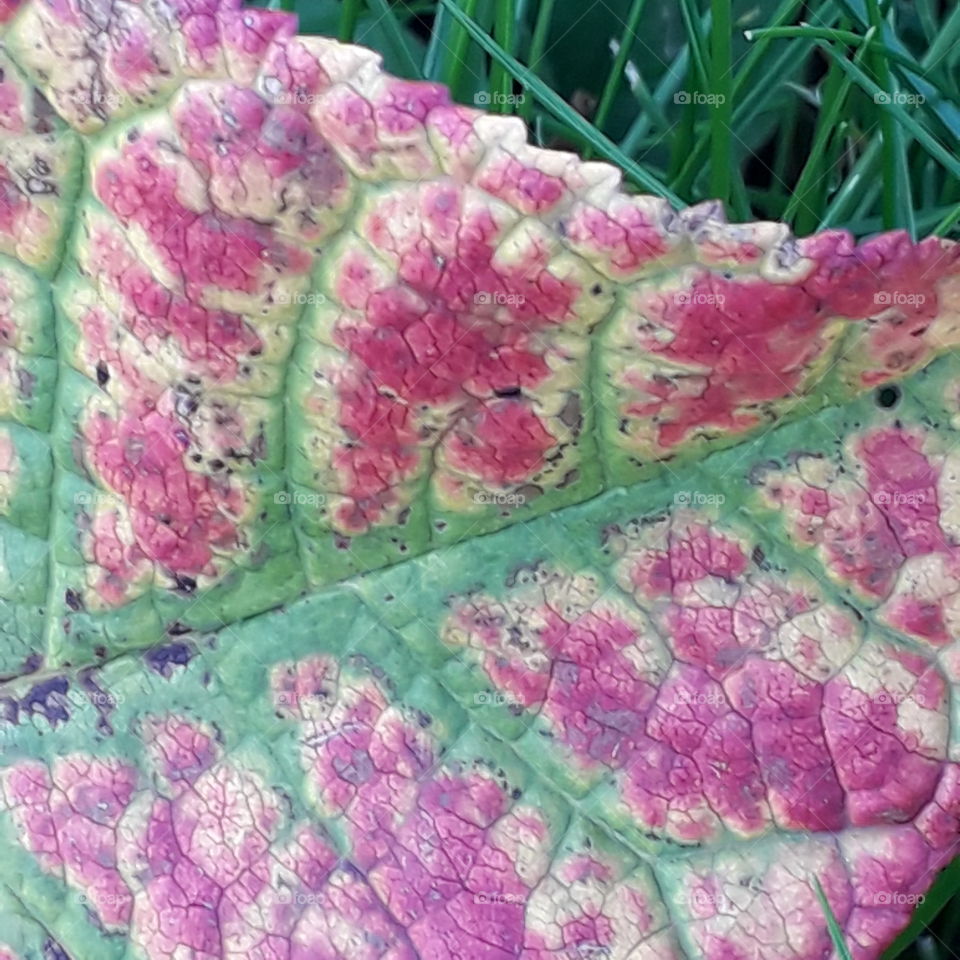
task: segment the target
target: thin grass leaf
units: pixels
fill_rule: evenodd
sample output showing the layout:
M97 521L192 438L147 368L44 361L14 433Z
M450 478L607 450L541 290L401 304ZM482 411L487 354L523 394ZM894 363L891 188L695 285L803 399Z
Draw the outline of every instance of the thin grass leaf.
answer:
M824 229L835 226L849 216L855 202L863 189L863 184L873 182L875 175L875 171L879 164L880 144L878 140L872 140L855 163L853 168L830 202L817 228Z
M772 174L773 188L779 192L784 199L784 204L776 218L783 219L782 212L791 195L788 188L789 166L796 154L796 146L798 135L800 115L799 103L796 98L791 98L786 106L784 120L781 126L781 132L775 144L775 153Z
M891 229L896 225L899 204L898 196L903 190L901 179L903 171L897 161L896 122L893 116L888 112L879 110L879 123L881 132L883 184L883 216L885 228ZM876 49L872 44L867 55L879 86L889 96L893 95L891 71L885 58L877 53ZM877 37L883 36L883 19L878 0L867 0L867 7L870 24ZM874 96L874 101L879 104L877 98L880 94Z
M916 5L917 14L923 31L928 44L933 44L938 32L938 27L937 18L934 7L934 0L917 0Z
M785 220L790 221L800 207L806 204L807 197L816 183L823 174L822 160L830 138L834 135L837 122L854 80L846 76L838 86L830 91L832 97L824 103L818 118L815 136L808 157L783 216ZM866 48L862 46L856 56L863 57Z
M940 170L932 158L927 157L925 163L917 166L920 182L921 203L924 208L934 207L937 203L939 189L938 176Z
M859 46L864 41L864 35L854 31L812 26L808 24L801 24L797 26L784 27L756 28L742 32L747 41L781 39L822 39ZM874 39L871 44L871 50L881 53L889 60L919 77L926 79L931 83L935 82L931 73L913 58L885 45L878 39Z
M895 124L892 130L893 144L892 149L896 174L895 208L893 222L893 226L907 230L914 241L918 236L908 154L908 138L903 128Z
M352 42L353 40L363 0L342 0L341 10L338 29L338 39L342 42ZM292 0L280 0L286 2L292 3Z
M557 118L582 134L597 152L611 162L621 167L628 176L640 186L666 199L678 207L684 206L682 200L663 183L625 154L619 147L582 117L554 91L527 68L505 51L469 17L455 5L454 0L440 0L455 19L463 25L473 39L493 58L501 61L514 78Z
M950 231L960 220L960 204L957 204L950 213L945 216L939 224L934 228L933 233L938 236L946 236Z
M913 913L910 923L902 932L884 954L884 960L895 960L905 954L919 935L930 927L933 922L954 896L960 893L960 857L942 871Z
M654 102L658 104L662 111L673 98L684 81L689 65L689 48L686 44L674 59L653 93ZM641 113L636 118L621 141L620 147L623 152L631 156L635 155L639 145L648 135L652 126L652 116L647 113Z
M516 14L514 0L495 0L494 15L494 40L510 55L514 55L514 26ZM492 108L494 112L505 113L511 112L513 85L512 77L500 61L494 59L490 74L490 85L493 96Z
M680 0L679 5L682 17L687 33L691 59L695 73L695 86L699 89L706 90L709 84L710 76L707 51L703 39L704 34L698 24L699 14L692 0Z
M711 158L710 173L710 191L713 197L729 203L731 195L733 156L733 138L732 127L733 105L732 52L732 21L731 0L710 0L713 19L711 35L710 92L717 102L711 108L710 121Z
M421 59L418 53L414 50L412 36L405 29L401 23L396 12L387 0L368 0L371 11L376 15L378 22L382 23L388 38L398 58L402 72L408 77L422 80Z
M451 33L453 37L447 69L443 73L443 81L455 97L459 96L463 71L466 65L467 52L469 45L469 35L461 23L451 15L452 23ZM472 19L475 15L479 0L464 0L464 13ZM438 11L450 12L450 7L440 4Z
M547 39L552 21L556 0L541 0L538 7L537 16L527 59L531 70L537 71L543 58ZM528 123L533 113L533 98L526 98L521 106L520 114Z
M648 112L656 125L662 129L666 129L669 125L665 112L647 85L641 74L638 73L635 78L631 78L630 87L631 92L643 110Z
M944 32L952 38L949 47L938 43L924 57L919 64L892 29L885 25L879 38L885 47L898 55L897 63L905 67L903 79L921 99L920 103L935 113L938 119L953 137L960 137L960 108L950 101L944 82L934 80L933 71L960 43L960 19L955 14L947 23ZM857 20L865 27L871 23L866 0L838 0L846 12Z
M736 130L749 123L775 94L783 79L802 67L806 54L812 47L812 41L806 48L799 51L794 47L787 47L760 76L754 77L753 72L761 62L773 38L760 38L750 50L734 81L732 95L735 104L734 108L733 127ZM709 148L708 140L698 140L673 184L690 182L703 165ZM800 0L785 0L773 17L773 24L780 24L793 16L800 4ZM832 2L824 4L824 10L832 14L833 6Z
M437 81L441 79L442 50L450 50L450 26L452 22L444 8L438 7L435 12L430 36L422 67L423 74L426 79Z
M956 210L954 205L946 206L932 206L915 214L917 230L924 235L934 232L934 228L949 214ZM875 215L862 218L851 218L844 221L844 227L858 237L881 233L884 229L881 215Z
M852 956L844 940L842 931L835 916L820 882L815 875L812 879L817 897L826 920L830 938L839 960L852 960Z
M646 0L633 0L623 32L620 38L618 48L603 88L594 117L594 125L600 130L604 129L624 72L627 61L635 40L638 25L646 4Z
M681 47L653 92L653 99L661 108L661 112L675 99L677 92L690 86L690 81L686 79L691 63L690 43L688 42ZM634 156L640 143L648 137L652 125L650 116L641 113L636 119L621 142L621 149L630 156ZM712 13L708 10L700 19L700 30L704 33L709 32ZM660 137L659 142L666 138Z
M941 25L940 31L930 48L925 55L923 61L926 66L933 66L941 60L947 58L950 53L955 54L960 43L960 6L954 8L946 23Z
M672 187L685 196L689 196L692 188L693 175L686 181L679 178L679 173L683 170L685 160L690 154L696 141L695 132L696 125L697 105L688 92L684 95L688 102L686 108L681 111L680 118L672 129L671 158L668 173ZM696 86L694 65L691 63L686 84L688 89Z
M897 102L878 102L881 108L892 113L900 124L906 128L923 148L956 176L960 177L960 161L938 141ZM846 60L841 51L824 41L817 41L817 45L826 51L851 78L860 87L871 97L879 95L888 96L888 92L881 89L860 67L857 63Z
M798 210L794 226L798 233L812 232L825 209L833 175L844 149L844 137L847 131L848 121L839 120L826 141L821 173L811 184L809 194ZM827 75L822 83L820 101L818 107L831 104L835 99L846 97L844 85L848 80L835 64L830 64Z
M805 23L796 26L755 28L743 31L744 38L751 43L759 40L815 38L823 39L851 45L861 45L865 35L849 30L813 26Z

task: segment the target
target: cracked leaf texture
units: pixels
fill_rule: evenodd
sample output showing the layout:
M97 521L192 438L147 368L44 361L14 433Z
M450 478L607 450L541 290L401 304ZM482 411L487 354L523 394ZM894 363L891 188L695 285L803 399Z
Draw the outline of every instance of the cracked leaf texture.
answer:
M780 223L728 224L713 203L676 213L663 200L626 193L612 167L529 146L522 123L453 104L444 88L389 77L371 51L297 33L292 16L217 0L1 0L0 38L0 959L38 960L813 960L833 955L813 880L818 878L857 960L880 957L960 840L960 644L960 247L891 233L858 244L839 230L798 240Z

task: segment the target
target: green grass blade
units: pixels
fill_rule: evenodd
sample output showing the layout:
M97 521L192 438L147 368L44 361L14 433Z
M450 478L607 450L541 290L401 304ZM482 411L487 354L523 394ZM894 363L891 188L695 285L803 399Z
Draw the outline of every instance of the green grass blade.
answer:
M928 45L933 44L936 38L938 31L937 17L934 11L934 0L917 0L916 6L918 17Z
M950 231L960 220L960 204L957 204L937 225L932 232L938 236L946 236Z
M894 125L892 132L894 161L896 173L895 213L893 226L907 230L913 240L918 239L913 192L910 177L910 167L908 155L908 138L901 127Z
M883 220L886 229L891 229L897 224L898 196L904 189L900 180L901 170L897 160L896 121L888 111L879 110L879 122L881 133L883 200ZM891 74L888 61L871 46L869 53L869 59L879 86L889 97L893 95ZM878 38L883 35L883 20L878 0L867 0L867 8L871 26Z
M688 37L691 59L696 77L696 88L703 90L708 88L710 74L706 49L703 40L704 33L701 29L699 24L700 16L692 0L680 0L679 6Z
M811 26L805 23L798 26L759 28L744 31L745 38L750 41L766 39L822 39L859 46L863 41L864 35L855 31ZM884 55L888 60L920 78L933 83L932 74L911 57L889 47L875 39L870 48Z
M813 885L823 913L827 923L828 932L835 951L839 960L853 960L844 939L843 934L820 882L818 877L812 877Z
M680 179L679 173L684 169L684 162L692 151L696 142L696 130L697 104L689 100L687 106L681 111L679 119L671 129L670 164L668 168L668 176L671 186L685 196L689 196L692 188L693 176L686 180ZM687 91L697 86L695 79L695 69L691 63L686 84Z
M400 21L396 12L387 0L368 0L371 9L382 23L389 39L399 59L404 75L410 78L422 79L420 58L414 49L411 35L404 28Z
M494 38L501 48L511 55L515 53L514 40L514 27L516 15L514 0L495 0L494 25ZM506 113L512 112L511 103L511 95L513 91L513 81L509 72L500 61L495 59L491 67L490 83L493 100L492 108L495 112Z
M729 203L731 195L733 156L733 134L732 129L733 107L732 56L732 21L731 0L711 0L712 20L710 74L711 80L710 93L718 100L711 108L710 120L711 142L710 192L713 197Z
M689 65L689 47L685 45L669 66L653 93L654 102L660 106L661 112L672 99L684 81ZM646 139L651 129L653 117L650 113L642 113L634 120L620 144L621 150L628 155L634 155L640 143Z
M779 84L802 66L806 55L813 46L811 41L799 49L795 46L788 47L758 76L753 75L774 38L765 36L757 38L747 55L734 81L732 95L734 102L733 126L735 130L750 121L777 92ZM672 185L690 183L704 164L709 145L705 139L697 141ZM775 13L772 22L775 27L794 15L800 4L800 0L786 0ZM833 3L826 3L822 9L832 13Z
M885 48L890 50L890 59L896 53L896 63L905 67L904 78L915 94L924 98L921 102L931 110L953 137L960 137L960 108L949 100L949 91L944 81L935 82L931 76L935 68L945 65L949 55L955 52L960 43L960 8L957 8L946 24L937 42L918 63L890 26L885 26L880 38ZM866 4L876 0L838 0L846 11L865 27L870 24L870 14ZM949 43L945 45L940 41L949 37ZM949 80L949 70L944 70L945 75Z
M550 27L552 23L555 4L556 0L540 0L528 57L528 61L531 70L537 71L543 58ZM520 115L529 122L533 112L533 97L527 97L521 106Z
M936 227L949 214L953 213L957 208L952 205L945 206L933 206L915 214L917 228L924 236L934 232ZM852 218L845 220L844 227L858 236L872 235L884 230L882 219L879 215L860 218Z
M949 902L960 890L960 857L942 871L915 910L909 924L883 955L884 960L894 960L907 952L921 933L928 928L933 921Z
M885 103L880 102L878 106L894 115L898 122L907 129L921 146L955 176L960 177L960 161L938 141L897 102ZM824 41L817 41L818 45L828 53L852 79L858 85L872 98L886 94L862 69L857 63L846 60L841 51Z
M856 199L863 194L864 185L872 181L875 176L875 171L879 164L880 144L878 140L873 139L855 163L852 170L831 200L818 226L818 230L834 227L850 214Z
M765 54L770 41L761 41L754 44L744 59L743 64L737 74L734 89L735 98L743 92L743 86L752 70L758 65ZM803 0L784 0L775 12L770 23L770 28L774 29L784 24L796 14L803 4Z
M436 81L441 79L442 50L450 50L450 17L442 7L438 7L435 12L431 33L424 59L422 69L425 78Z
M473 40L495 59L500 61L513 77L543 105L549 112L585 137L597 153L623 169L625 173L639 185L665 198L677 207L683 206L682 201L663 183L625 154L617 145L595 128L538 77L505 51L451 0L440 0L455 19L463 25Z
M602 131L605 126L611 109L631 50L636 39L636 31L647 0L633 0L614 60L603 88L594 118L594 125Z
M823 39L851 45L859 45L864 39L863 34L852 31L833 28L819 27L806 24L796 26L759 28L744 31L744 37L749 41L761 40L805 38L812 39Z
M453 40L448 61L448 66L443 75L443 81L455 98L459 95L463 71L465 67L469 42L469 35L463 25L452 15L450 7L442 5L437 9L450 14L453 21L452 32ZM467 17L472 19L475 15L479 0L464 0L464 11Z
M789 223L802 205L806 208L807 198L823 175L823 158L830 138L834 135L838 119L853 82L852 78L846 77L831 91L832 97L823 105L817 122L816 133L807 159L783 216ZM862 56L865 48L861 47L857 57Z
M948 56L951 52L955 52L960 42L960 6L955 7L946 23L942 25L939 33L924 57L923 61L925 65L929 66L937 63Z
M342 42L348 43L353 41L357 23L362 5L362 0L342 0L342 4L338 29L338 39ZM281 0L281 2L288 2L288 0Z

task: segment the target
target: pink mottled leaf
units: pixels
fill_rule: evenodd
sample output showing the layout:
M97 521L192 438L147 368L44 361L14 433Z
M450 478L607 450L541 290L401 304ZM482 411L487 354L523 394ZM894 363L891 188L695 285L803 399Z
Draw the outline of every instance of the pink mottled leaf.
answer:
M832 955L831 913L856 960L877 960L959 846L960 750L952 721L960 673L960 367L960 246L888 233L858 244L842 231L795 239L781 223L728 224L715 203L677 212L659 198L627 194L612 167L529 146L522 123L455 104L441 87L391 78L371 51L297 33L293 17L224 0L0 2L0 960L822 960Z

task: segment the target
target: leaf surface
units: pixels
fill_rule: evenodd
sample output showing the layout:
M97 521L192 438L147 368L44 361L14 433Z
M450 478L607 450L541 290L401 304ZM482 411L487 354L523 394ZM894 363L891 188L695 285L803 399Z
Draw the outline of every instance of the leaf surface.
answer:
M816 882L858 960L879 957L958 846L960 791L953 713L960 673L959 247L887 233L858 245L842 231L795 239L781 223L727 224L712 203L676 213L664 200L624 193L612 167L530 147L520 122L453 104L442 87L390 78L370 51L298 35L291 16L215 0L34 0L0 5L0 703L0 913L7 960L316 960L741 960L814 960L833 950Z

